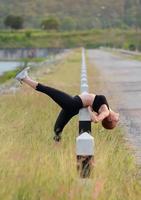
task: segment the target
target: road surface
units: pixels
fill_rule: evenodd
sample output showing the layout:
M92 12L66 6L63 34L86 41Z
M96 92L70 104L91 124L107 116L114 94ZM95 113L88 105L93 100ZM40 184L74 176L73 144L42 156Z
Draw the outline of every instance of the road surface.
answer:
M112 53L104 51L105 50L89 50L88 53L90 63L96 66L96 68L100 70L102 80L105 81L105 85L108 85L108 93L107 95L116 97L116 102L119 113L120 111L121 120L121 124L125 127L128 140L133 147L135 151L135 155L137 159L137 164L141 165L141 62L139 61L129 59L126 57L121 56L112 54ZM105 92L104 89L103 92Z

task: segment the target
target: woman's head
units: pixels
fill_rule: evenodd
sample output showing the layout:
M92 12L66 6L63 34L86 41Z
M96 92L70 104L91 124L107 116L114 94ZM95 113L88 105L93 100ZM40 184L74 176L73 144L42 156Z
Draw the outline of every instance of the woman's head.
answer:
M119 114L112 111L110 111L110 115L109 113L108 117L106 117L106 118L102 120L102 126L106 129L111 129L115 128L119 120Z

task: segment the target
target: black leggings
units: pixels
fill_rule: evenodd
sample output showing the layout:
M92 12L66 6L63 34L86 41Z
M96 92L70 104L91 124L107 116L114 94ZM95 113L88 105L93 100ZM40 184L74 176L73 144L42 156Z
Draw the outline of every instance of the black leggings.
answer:
M43 85L39 83L37 84L36 90L46 94L54 100L62 109L60 113L59 114L54 127L54 131L56 135L59 135L62 131L64 127L69 121L73 116L78 114L80 109L84 106L83 105L81 98L77 95L73 97L69 95L68 94L53 88Z

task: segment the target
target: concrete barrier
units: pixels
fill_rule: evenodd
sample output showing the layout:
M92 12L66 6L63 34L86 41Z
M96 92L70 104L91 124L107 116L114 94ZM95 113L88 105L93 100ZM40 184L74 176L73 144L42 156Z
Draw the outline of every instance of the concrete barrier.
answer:
M81 177L84 178L89 177L91 172L92 165L94 157L94 139L91 135L91 119L87 108L82 108L79 112L79 135L76 139L76 146L77 164L77 168L79 172ZM83 47L82 52L82 62L81 75L81 79L80 92L83 93L83 92L87 93L89 90L87 76L87 68L85 58L85 51Z

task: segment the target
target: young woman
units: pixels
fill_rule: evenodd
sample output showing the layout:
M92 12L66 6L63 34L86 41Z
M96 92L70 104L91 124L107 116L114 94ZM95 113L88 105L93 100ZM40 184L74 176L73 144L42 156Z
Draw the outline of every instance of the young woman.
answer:
M25 69L18 74L17 73L16 79L22 83L23 82L25 83L34 89L40 92L44 93L53 99L62 109L60 112L55 124L54 129L55 134L54 139L55 141L59 141L61 138L61 134L65 126L69 121L72 117L78 114L80 109L84 107L87 107L91 117L91 120L95 123L102 122L102 126L107 129L112 129L116 126L118 121L119 121L119 114L111 110L105 96L103 95L98 95L90 93L84 93L77 95L73 97L68 94L64 92L48 86L44 85L33 80L28 76L28 69L30 68L25 68Z

